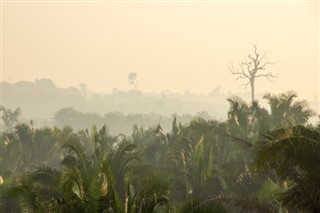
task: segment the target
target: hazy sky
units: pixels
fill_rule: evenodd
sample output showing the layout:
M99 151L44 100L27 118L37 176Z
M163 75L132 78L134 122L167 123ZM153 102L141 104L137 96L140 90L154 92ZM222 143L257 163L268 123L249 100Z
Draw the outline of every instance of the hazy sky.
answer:
M14 82L22 80L33 81L40 78L51 78L59 87L75 86L85 82L90 90L101 92L110 92L114 88L125 90L130 88L127 79L128 72L136 72L138 76L138 88L144 91L170 90L180 92L188 90L199 93L207 93L220 84L223 91L245 91L240 87L241 81L235 82L235 77L228 72L227 65L232 62L236 65L253 51L253 44L257 44L260 52L268 51L269 60L278 62L266 69L279 76L273 84L264 79L259 79L256 84L256 92L281 92L289 90L296 90L301 98L313 99L319 92L319 2L261 2L257 3L249 2L176 2L172 3L164 2L112 2L13 2L7 1L2 2L2 61L2 80Z

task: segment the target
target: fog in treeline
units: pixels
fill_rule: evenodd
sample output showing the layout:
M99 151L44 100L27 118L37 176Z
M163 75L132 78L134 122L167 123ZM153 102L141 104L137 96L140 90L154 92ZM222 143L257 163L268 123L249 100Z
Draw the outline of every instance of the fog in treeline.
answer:
M33 82L24 81L15 83L1 82L2 94L2 105L10 109L21 108L21 120L27 122L33 120L35 126L39 127L44 126L55 126L62 127L66 125L71 125L74 129L79 130L92 127L94 125L101 126L106 124L112 134L120 134L118 133L130 134L134 124L150 127L158 124L162 124L164 131L169 131L171 127L171 122L174 115L183 123L191 121L194 116L210 119L214 118L218 120L226 119L228 106L227 98L235 96L240 96L245 100L249 100L250 94L245 92L241 93L221 92L220 86L213 88L212 91L206 94L196 94L188 90L183 94L175 93L168 91L164 91L156 93L147 93L134 89L126 91L115 89L110 94L102 93L96 93L89 90L85 84L67 88L59 88L55 86L54 82L49 79L38 79ZM259 99L263 106L267 108L267 101L262 98L263 94L257 94L257 98ZM311 100L309 103L311 108L317 109L317 100Z
M33 120L34 125L38 127L45 126L56 126L61 128L66 125L71 125L74 129L79 130L92 127L94 125L101 126L106 124L111 134L131 134L133 124L149 127L160 124L166 132L170 130L173 116L177 116L182 123L190 122L194 116L202 117L208 119L214 118L220 120L227 118L228 103L225 99L235 96L240 96L249 101L249 93L224 93L220 91L220 86L216 86L212 91L206 94L197 94L188 90L183 94L175 93L168 91L164 91L156 93L145 93L136 89L125 91L114 89L112 93L98 93L92 92L84 83L77 86L66 88L59 88L55 86L54 82L49 79L38 79L33 82L24 81L15 83L1 82L2 94L2 105L10 109L21 108L21 120L27 122ZM262 94L257 94L258 98L262 98Z
M307 101L303 100L293 91L276 94L267 93L263 95L256 94L256 101L250 103L250 94L223 94L218 87L208 94L177 94L169 92L155 93L144 93L136 89L125 91L114 90L112 94L100 94L91 92L85 86L65 88L57 88L51 80L41 79L34 82L2 83L3 104L1 108L0 204L1 212L123 212L127 213L172 212L192 213L221 212L320 212L319 162L320 144L320 117ZM259 103L265 101L264 105Z
M233 213L320 213L320 167L319 42L319 1L200 1L134 0L62 1L49 0L15 1L7 0L0 3L1 46L0 57L0 213Z

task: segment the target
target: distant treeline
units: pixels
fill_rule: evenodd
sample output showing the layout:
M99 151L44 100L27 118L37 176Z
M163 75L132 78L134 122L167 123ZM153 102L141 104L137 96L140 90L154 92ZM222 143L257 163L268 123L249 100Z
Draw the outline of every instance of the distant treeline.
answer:
M156 93L147 93L136 90L123 91L115 89L110 93L95 93L90 90L83 83L76 87L62 88L56 87L53 81L46 79L41 79L34 82L21 81L16 83L0 82L2 91L2 105L12 109L20 107L24 118L33 119L46 119L50 121L54 113L63 108L71 107L78 111L85 112L96 112L102 114L118 111L125 114L132 113L156 113L170 117L173 113L182 114L187 114L196 115L198 112L205 111L217 118L224 119L228 106L226 98L233 95L241 95L239 94L226 94L221 92L219 85L207 94L197 94L187 91L184 94L174 93L170 91L163 91ZM241 97L249 99L249 94L242 94Z
M95 125L100 128L104 125L106 125L109 132L114 135L121 133L128 135L132 134L134 124L140 127L142 126L146 128L153 127L160 124L164 132L167 132L171 129L173 117L175 117L183 124L191 121L195 117L187 113L183 115L174 114L170 117L165 116L155 113L130 113L126 115L120 112L114 112L108 113L103 116L97 113L86 113L78 111L72 108L63 108L55 113L53 120L53 124L58 127L61 128L67 125L71 126L76 130L86 129L91 127ZM214 118L204 111L196 114L196 117L200 117L206 119L212 119Z
M34 82L28 82L24 81L15 83L1 82L2 96L2 104L5 108L13 110L19 108L20 121L29 122L32 120L35 127L48 126L57 126L61 128L66 125L69 125L76 130L90 128L94 125L100 127L106 123L110 134L116 134L123 133L127 135L131 134L133 125L141 126L142 125L146 128L152 127L160 124L165 132L170 131L172 119L174 115L183 124L190 122L195 117L201 117L205 119L210 119L225 120L227 117L228 103L227 99L239 95L245 100L250 100L250 94L241 94L222 93L219 86L214 89L208 94L197 94L187 91L183 94L179 94L168 91L164 91L157 93L144 93L138 90L122 91L114 89L112 93L106 94L100 94L91 92L83 83L77 87L59 88L49 79L41 79ZM258 102L271 111L271 106L260 101ZM262 95L257 94L257 98L261 101ZM311 103L311 108L316 109L316 105ZM268 98L264 98L264 102L268 102Z
M176 117L172 117L170 131L164 132L161 124L150 128L133 125L131 134L127 135L121 134L111 135L105 126L76 131L70 125L62 128L52 127L35 127L32 123L19 123L20 108L12 110L1 106L1 125L5 131L0 134L0 212L12 213L23 212L31 212L128 213L223 213L233 212L268 213L320 212L320 170L319 166L320 156L320 123L318 118L316 124L309 124L309 119L317 115L304 101L296 100L297 96L293 91L278 95L266 94L264 98L269 102L270 111L262 107L256 102L248 103L238 97L228 99L229 109L225 120L221 121L196 117L186 124L182 124ZM110 122L109 125L127 126L126 122L150 122L159 123L163 118L156 114L124 115L120 113L112 113L102 116L92 113L82 113L66 107L55 114L55 118L61 122L77 124L79 129L81 122L85 126L96 120Z

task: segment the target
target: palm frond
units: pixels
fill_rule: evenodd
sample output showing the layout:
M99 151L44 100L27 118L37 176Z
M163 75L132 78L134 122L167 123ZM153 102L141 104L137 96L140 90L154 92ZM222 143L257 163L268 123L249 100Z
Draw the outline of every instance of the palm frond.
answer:
M179 209L179 212L182 213L224 213L228 212L221 204L204 202L199 200L188 200L190 201L186 201Z

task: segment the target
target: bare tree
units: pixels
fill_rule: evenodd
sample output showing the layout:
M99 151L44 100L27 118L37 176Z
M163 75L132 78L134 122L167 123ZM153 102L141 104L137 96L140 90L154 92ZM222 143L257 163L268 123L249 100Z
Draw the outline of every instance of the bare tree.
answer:
M241 85L245 87L245 90L250 83L251 91L251 95L252 103L254 100L255 86L255 82L256 78L263 77L267 78L271 82L273 78L277 77L270 72L264 72L266 68L267 65L273 65L274 63L275 62L264 61L267 59L266 54L266 52L262 54L258 53L256 44L255 46L254 44L254 55L252 56L249 54L247 59L239 63L239 68L235 68L232 63L228 68L234 76L235 75L239 76L235 79L237 80L242 79L246 79L248 82Z

